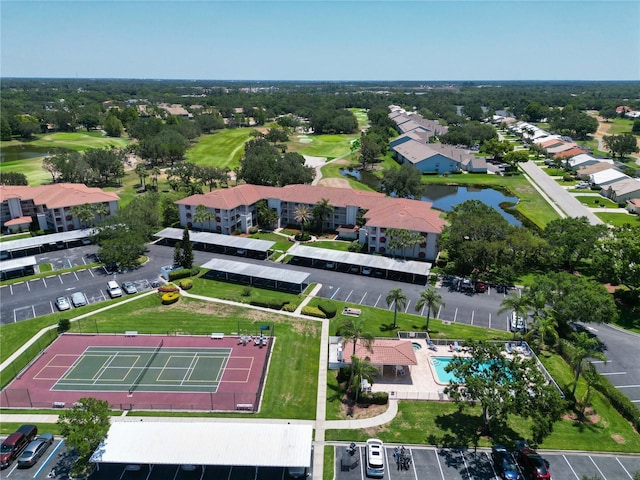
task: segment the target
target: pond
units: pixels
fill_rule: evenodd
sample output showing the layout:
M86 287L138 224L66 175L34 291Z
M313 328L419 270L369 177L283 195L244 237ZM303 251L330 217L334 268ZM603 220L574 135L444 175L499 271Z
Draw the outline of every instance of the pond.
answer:
M429 184L426 187L422 200L433 203L433 207L446 212L451 211L453 207L468 200L479 200L488 205L494 208L512 225L521 225L521 222L513 215L504 210L500 205L505 203L518 204L518 197L510 197L505 195L499 191L491 188L480 188L459 186L441 185ZM378 190L380 189L380 180L372 173L367 171L363 172L356 170L341 169L340 174L345 177L350 177Z
M0 163L8 162L12 162L34 158L43 157L57 153L57 149L52 149L48 147L43 147L32 145L14 145L10 146L4 147L0 150Z

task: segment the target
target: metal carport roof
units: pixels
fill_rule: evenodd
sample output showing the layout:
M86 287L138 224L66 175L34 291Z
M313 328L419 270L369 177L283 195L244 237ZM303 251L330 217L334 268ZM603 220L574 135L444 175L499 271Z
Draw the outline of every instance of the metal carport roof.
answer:
M259 278L279 282L295 284L303 284L311 274L305 272L281 268L275 268L251 263L239 262L221 259L214 259L202 265L202 268L233 274L243 275L254 278Z
M363 266L397 272L428 276L431 268L431 263L408 260L393 259L382 256L348 252L297 245L288 250L287 254L317 260L331 261L339 263Z
M36 257L32 256L15 259L0 262L0 272L5 272L19 270L30 266L34 266L37 264Z
M255 251L268 252L276 243L271 241L219 234L207 232L189 231L189 237L192 243L197 242L206 244L237 248ZM154 237L167 238L174 240L182 240L184 230L176 228L167 228L155 234Z
M309 467L311 459L312 433L312 425L269 423L240 423L181 421L115 421L110 427L107 436L91 457L91 462L106 463L143 464L157 465L162 464L182 465L180 464L235 466L275 467Z
M92 229L83 229L81 230L76 230L32 237L15 240L11 240L2 242L0 248L4 251L17 251L49 244L54 244L57 242L66 242L83 239L89 237L92 233Z

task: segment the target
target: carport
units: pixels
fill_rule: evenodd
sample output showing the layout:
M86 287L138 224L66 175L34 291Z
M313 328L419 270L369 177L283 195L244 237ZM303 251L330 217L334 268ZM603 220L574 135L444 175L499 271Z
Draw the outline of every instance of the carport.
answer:
M376 255L348 252L298 245L290 248L287 253L295 257L299 257L311 260L311 267L322 267L328 262L359 267L358 272L362 272L362 268L366 268L373 269L384 272L384 279L399 273L399 281L405 277L413 283L426 283L430 272L431 263L409 260L395 259Z
M310 467L312 450L312 425L280 423L244 423L165 421L125 421L113 421L106 437L93 454L90 461L97 464L99 470L100 464L147 465L151 471L155 465L179 465L253 467Z
M15 240L6 241L1 243L2 254L6 253L13 258L17 256L22 257L35 253L40 253L44 250L49 250L56 249L58 245L62 245L65 249L69 243L78 242L89 237L93 232L89 229L83 229L81 230L76 230L32 237Z
M255 286L279 289L286 285L295 286L301 293L304 289L310 273L281 268L277 268L241 262L219 259L214 259L202 265L203 268L220 273L226 281L240 281L247 278L249 285Z
M276 242L271 241L219 234L207 232L189 231L189 237L192 244L195 248L202 246L205 251L217 251L224 254L239 255L248 254L256 258L265 259L269 257L269 254ZM166 228L153 236L160 238L165 243L174 244L183 238L184 230L176 228Z
M36 259L33 255L29 257L24 257L0 262L0 278L4 280L4 279L34 274L34 268L37 263Z

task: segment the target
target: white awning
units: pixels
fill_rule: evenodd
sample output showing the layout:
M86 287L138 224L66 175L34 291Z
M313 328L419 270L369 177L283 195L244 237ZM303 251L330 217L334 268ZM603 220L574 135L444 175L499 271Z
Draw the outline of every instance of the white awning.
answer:
M158 465L163 464L180 465L184 464L201 465L274 467L309 467L311 460L312 436L312 425L269 423L231 423L217 422L115 421L110 427L107 437L90 458L92 462L103 463L144 464Z

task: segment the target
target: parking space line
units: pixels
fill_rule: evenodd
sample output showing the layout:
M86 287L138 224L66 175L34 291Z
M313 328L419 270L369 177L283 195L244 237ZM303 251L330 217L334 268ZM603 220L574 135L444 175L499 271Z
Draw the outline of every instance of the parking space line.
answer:
M445 480L445 478L443 470L439 460L438 450L434 450L434 451L438 465L440 472L442 480Z
M59 279L61 284L65 284L64 283L62 279L61 275L57 275L58 280Z
M407 313L410 303L411 305L411 301L410 298L407 302L407 303L404 313Z
M496 471L495 470L492 459L491 458L487 452L484 452L484 453L487 458L489 465L490 465L493 472L493 476L498 479L498 475Z
M353 290L351 290L345 300L345 302L349 302L348 301L350 297L353 292Z
M361 299L359 303L361 305L363 305L364 300L368 292L365 292Z
M56 453L59 448L64 444L64 439L62 439L42 464L41 466L36 472L33 477L34 478L35 478L39 475L42 470Z
M42 280L45 287L46 288L47 288L47 284L45 279L43 276Z
M332 299L333 299L340 289L340 287L338 287L329 298Z
M36 318L35 306L32 303L31 309L32 307L33 317L31 318Z
M95 276L93 272L92 269L90 269L88 270L92 277L96 277Z
M576 480L580 480L580 478L575 471L568 460L565 455L562 455L562 456L565 460L570 469L576 478Z
M491 323L492 317L490 312L489 315L489 323L488 328L491 329Z
M601 475L602 475L603 480L607 480L606 476L604 475L596 463L590 455L589 458L600 474Z
M615 375L625 375L628 373L626 372L612 372L608 373L599 373L604 376Z
M79 279L76 272L74 271L73 273L77 281L79 281Z
M633 478L631 474L629 472L620 461L618 457L615 457L616 460L628 476L631 480Z
M442 305L440 305L438 311L437 317L440 318L440 314L442 310Z
M468 479L471 480L472 480L468 465L467 466L466 460L464 456L464 454L461 450L460 454L463 460L463 462L465 466L465 470L467 474Z
M10 284L9 286L10 290L10 294L13 295L13 288L12 290L13 284Z
M376 308L378 303L379 302L381 298L381 294L380 294L374 305L374 308Z
M469 324L473 325L474 323L474 318L475 310L472 310L471 321L471 323Z
M409 453L411 456L411 461L414 474L414 476L417 480L418 479L417 470L416 472L415 462L413 458L412 450L410 449L409 448Z
M420 312L420 316L423 316L425 308L426 308L426 304L424 305L423 306Z
M455 323L457 319L458 307L456 307L453 321Z
M359 465L360 463L361 477L363 479L365 479L364 467L363 466L364 462L366 462L366 458L365 458L363 463L363 460L362 447L358 447L359 449L359 454L360 460Z
M619 389L624 388L635 388L640 387L640 385L623 385L621 386L617 386L615 387Z

